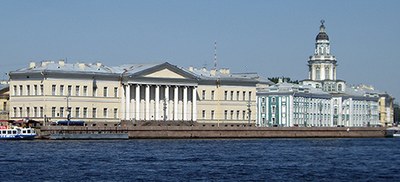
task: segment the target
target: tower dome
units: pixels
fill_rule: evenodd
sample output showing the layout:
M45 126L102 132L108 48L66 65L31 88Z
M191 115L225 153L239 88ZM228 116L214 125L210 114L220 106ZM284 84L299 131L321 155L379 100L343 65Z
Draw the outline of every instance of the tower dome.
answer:
M324 22L326 21L322 20L321 21L320 30L317 36L316 37L316 41L321 40L328 40L329 42L329 38L325 30Z

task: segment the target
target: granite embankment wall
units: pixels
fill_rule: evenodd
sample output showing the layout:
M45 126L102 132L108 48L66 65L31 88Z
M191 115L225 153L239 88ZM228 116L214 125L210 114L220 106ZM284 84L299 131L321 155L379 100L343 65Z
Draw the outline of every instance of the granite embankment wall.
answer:
M112 127L60 126L42 126L39 132L39 135L44 138L53 133L97 133L128 133L129 138L318 138L354 138L385 137L386 133L386 128L382 127L258 127L234 126L228 125L222 126L207 125L203 126L142 126Z

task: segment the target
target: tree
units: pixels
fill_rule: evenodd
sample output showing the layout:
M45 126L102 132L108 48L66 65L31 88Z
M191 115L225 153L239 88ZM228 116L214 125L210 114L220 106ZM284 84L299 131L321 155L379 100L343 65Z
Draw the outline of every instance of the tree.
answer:
M277 83L279 82L279 78L280 79L284 82L290 83L299 84L299 81L297 80L292 81L291 78L287 77L271 77L267 79L269 80L276 84Z

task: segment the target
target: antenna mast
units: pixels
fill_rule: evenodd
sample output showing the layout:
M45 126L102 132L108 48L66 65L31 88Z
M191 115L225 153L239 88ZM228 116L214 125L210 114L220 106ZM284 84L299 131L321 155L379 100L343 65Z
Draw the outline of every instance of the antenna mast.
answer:
M217 67L217 43L215 40L214 45L214 68L216 71Z

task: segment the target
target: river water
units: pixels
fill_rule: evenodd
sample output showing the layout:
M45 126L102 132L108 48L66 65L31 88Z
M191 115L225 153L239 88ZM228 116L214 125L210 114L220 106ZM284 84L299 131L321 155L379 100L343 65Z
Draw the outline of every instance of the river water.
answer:
M91 141L85 140L57 141L45 140L23 141L0 141L0 181L400 181L400 138L358 138L356 139L209 139L127 140L103 140Z

